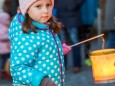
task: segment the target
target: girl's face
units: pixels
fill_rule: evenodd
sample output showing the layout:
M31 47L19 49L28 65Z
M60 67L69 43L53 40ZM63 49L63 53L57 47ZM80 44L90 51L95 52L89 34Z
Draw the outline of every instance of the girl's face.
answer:
M30 17L34 20L41 23L45 23L51 18L52 14L52 9L53 9L51 0L39 0L33 4L28 10L27 12Z

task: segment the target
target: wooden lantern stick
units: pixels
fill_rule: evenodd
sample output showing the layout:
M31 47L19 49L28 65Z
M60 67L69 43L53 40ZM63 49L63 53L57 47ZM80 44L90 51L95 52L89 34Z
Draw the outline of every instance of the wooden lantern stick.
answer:
M73 47L81 44L92 40L100 37L104 36L104 34L100 34L102 35L95 36L91 38L85 40L72 45L69 47Z

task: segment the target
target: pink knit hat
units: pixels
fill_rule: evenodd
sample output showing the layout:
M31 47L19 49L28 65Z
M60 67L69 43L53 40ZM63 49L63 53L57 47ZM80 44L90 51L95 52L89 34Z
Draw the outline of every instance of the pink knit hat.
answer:
M25 15L25 14L28 9L33 3L37 1L38 0L19 0L19 5L21 13ZM52 1L52 8L54 5L54 0L50 0Z

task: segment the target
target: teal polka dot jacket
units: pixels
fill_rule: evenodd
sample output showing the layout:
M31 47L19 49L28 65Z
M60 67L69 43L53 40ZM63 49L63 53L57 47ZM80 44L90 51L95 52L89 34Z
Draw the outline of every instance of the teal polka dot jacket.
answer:
M45 77L49 77L49 79L53 81L58 86L64 86L64 59L62 50L62 46L57 34L54 34L52 30L46 25L33 21L33 23L38 29L37 28L38 33L35 33L31 31L29 32L31 33L27 34L23 33L21 27L22 29L22 23L24 19L24 16L21 14L17 14L12 21L9 30L9 37L11 44L11 48L10 67L11 75L13 79L13 84L16 85L35 86L40 86L40 84L43 78Z

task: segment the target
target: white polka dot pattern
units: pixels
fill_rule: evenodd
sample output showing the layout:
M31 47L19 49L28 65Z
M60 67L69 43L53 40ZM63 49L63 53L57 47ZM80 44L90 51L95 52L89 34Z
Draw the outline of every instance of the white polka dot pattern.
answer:
M33 79L33 76L36 75L36 76L38 75L41 79L45 76L49 76L50 79L58 85L56 86L61 86L60 77L60 65L58 57L58 50L56 44L56 43L52 37L52 35L49 30L44 31L39 29L37 34L35 34L32 32L29 33L31 34L24 34L21 30L21 25L17 20L17 18L14 18L13 22L12 22L9 30L9 34L11 43L11 53L10 66L11 74L13 78L13 84L21 84L30 85ZM62 62L64 64L63 54L61 46L61 43L57 35L55 35L58 45ZM63 72L63 76L64 74L64 67L62 68Z

